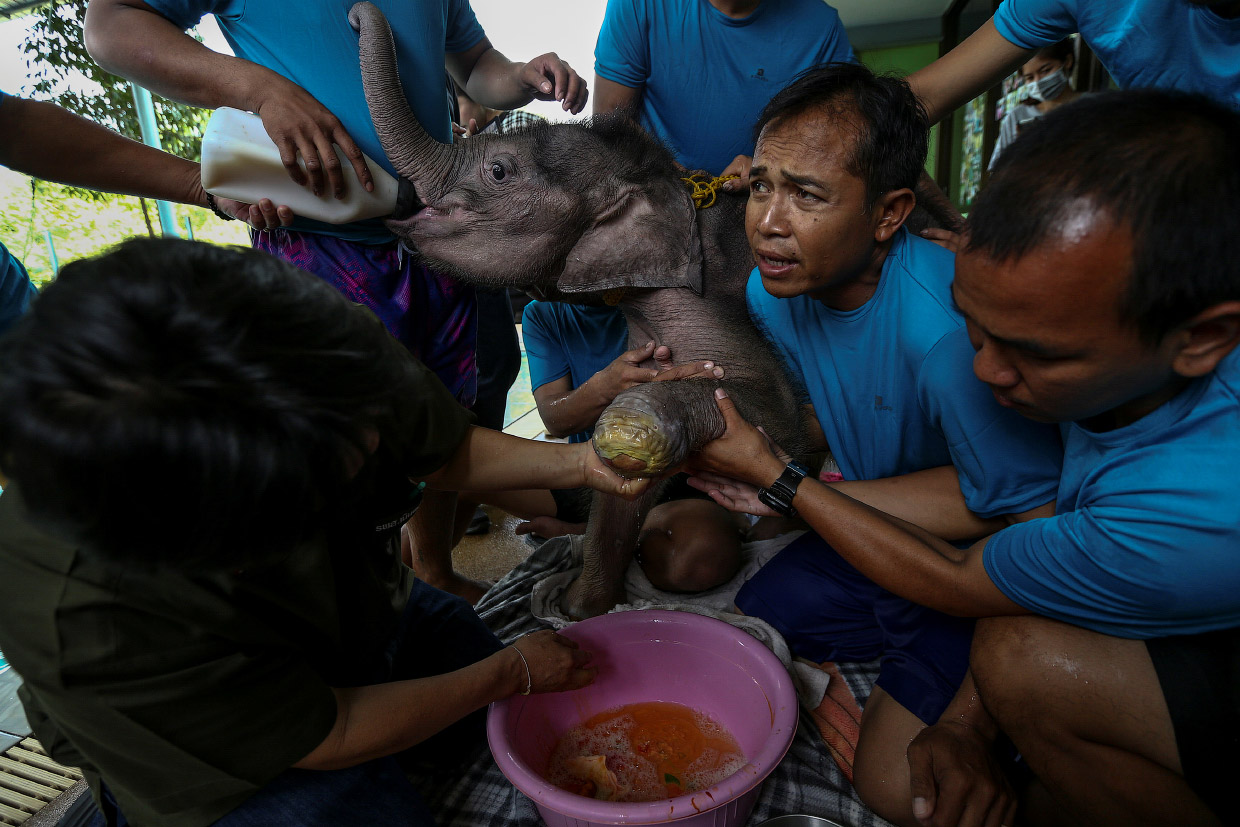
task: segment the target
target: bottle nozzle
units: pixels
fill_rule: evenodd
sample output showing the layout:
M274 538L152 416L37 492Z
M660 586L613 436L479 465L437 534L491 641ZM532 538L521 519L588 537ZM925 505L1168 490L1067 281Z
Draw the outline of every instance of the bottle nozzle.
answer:
M418 196L413 183L401 176L398 180L398 192L395 207L388 219L398 221L407 219L425 206Z

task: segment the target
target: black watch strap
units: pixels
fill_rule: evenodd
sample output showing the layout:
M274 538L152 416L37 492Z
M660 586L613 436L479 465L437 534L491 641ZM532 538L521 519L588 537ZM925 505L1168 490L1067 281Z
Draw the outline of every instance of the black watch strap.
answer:
M790 462L786 467L780 477L768 487L759 489L758 496L761 502L784 516L791 516L796 513L792 503L797 489L801 481L808 473L806 467L796 462Z

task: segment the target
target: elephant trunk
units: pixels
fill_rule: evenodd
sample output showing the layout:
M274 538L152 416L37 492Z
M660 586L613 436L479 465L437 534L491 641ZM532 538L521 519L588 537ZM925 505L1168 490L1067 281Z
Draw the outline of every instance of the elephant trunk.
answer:
M440 143L427 133L412 111L404 95L398 72L395 45L390 27L382 12L370 2L359 2L349 12L350 25L359 32L360 64L365 95L375 129L386 154L400 176L412 182L423 201L432 202L442 194L453 164L453 150L451 146Z

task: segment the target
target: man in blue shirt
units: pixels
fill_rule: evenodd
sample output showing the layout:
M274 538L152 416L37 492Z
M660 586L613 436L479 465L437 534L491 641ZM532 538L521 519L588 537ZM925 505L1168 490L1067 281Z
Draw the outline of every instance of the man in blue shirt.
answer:
M826 62L855 59L836 10L820 0L609 0L596 48L595 114L626 106L640 112L641 123L674 151L679 164L718 175L739 155L753 155L752 127L765 103L801 70Z
M1087 0L1007 0L979 30L942 58L909 76L910 84L926 106L932 124L1002 80L1041 49L1077 32L1121 88L1166 88L1203 94L1231 107L1240 109L1240 2L1229 0L1136 0L1101 3Z
M759 120L761 133L751 174L746 229L757 266L746 291L752 315L804 384L829 448L845 479L840 488L952 541L975 538L1011 521L1050 513L1062 450L1057 431L1005 411L969 373L969 341L950 294L954 255L903 230L926 151L925 117L907 85L849 63L809 70L772 99ZM741 611L764 618L783 634L796 654L817 661L883 659L877 687L866 705L853 777L863 800L889 818L908 808L905 800L890 800L886 755L901 752L918 730L938 720L965 676L973 623L922 608L886 591L851 566L812 531L790 544L746 584L736 598ZM874 491L885 491L889 502L875 501Z
M258 113L295 181L343 197L346 183L331 144L338 145L364 185L371 183L362 152L395 173L380 144L363 94L356 35L347 19L350 4L317 0L293 5L273 0L91 0L85 26L86 45L102 66L168 96L206 107L229 106ZM477 324L473 289L431 271L403 251L379 219L338 226L302 221L289 230L255 236L254 245L317 274L353 300L371 308L399 340L437 375L462 404L473 405L476 389L475 349ZM399 72L410 107L431 136L447 144L452 138L449 104L444 85L444 69L473 99L497 109L515 109L535 98L561 100L566 111L579 112L588 95L582 79L552 52L525 63L509 61L492 46L466 0L378 0L394 32ZM436 491L411 525L405 554L423 580L477 602L484 586L456 574L451 563L455 494ZM212 52L184 31L208 13L214 14L237 57ZM465 508L455 518L469 520L474 509Z
M896 594L952 614L991 618L978 625L967 682L939 724L922 732L908 748L911 804L905 823L957 824L965 811L988 823L1011 823L1012 802L990 783L976 783L997 728L1009 735L1035 777L1025 794L1024 823L1216 825L1240 820L1233 788L1240 762L1240 509L1236 508L1235 473L1240 457L1240 252L1225 204L1240 202L1240 115L1198 96L1145 90L1092 95L1040 118L1008 149L970 216L970 241L958 260L953 294L967 320L975 372L1000 404L1034 420L1062 423L1066 452L1054 517L1010 526L961 550L811 482L796 486L792 501L809 524L856 567ZM717 473L766 486L784 469L761 438L721 400L729 430L703 458ZM719 500L744 507L753 490L715 481Z
M617 363L626 353L628 326L621 311L616 307L575 305L561 302L532 301L523 309L522 334L529 369L532 392L548 434L554 437L567 437L570 443L587 441L602 410L623 390L639 381L649 381L655 374L655 370L639 368L640 363L652 357L654 347L644 346L626 361ZM627 366L629 376L608 382L602 372L614 363L620 373ZM594 383L587 392L582 390L592 379Z

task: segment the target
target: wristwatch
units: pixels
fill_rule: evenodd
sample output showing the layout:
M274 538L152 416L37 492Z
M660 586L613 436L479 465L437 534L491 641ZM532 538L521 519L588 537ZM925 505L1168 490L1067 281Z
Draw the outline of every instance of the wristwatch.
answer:
M792 503L797 489L802 479L807 475L808 471L806 467L797 462L790 462L778 479L773 482L768 488L759 488L758 497L761 502L784 516L792 516L796 513Z

